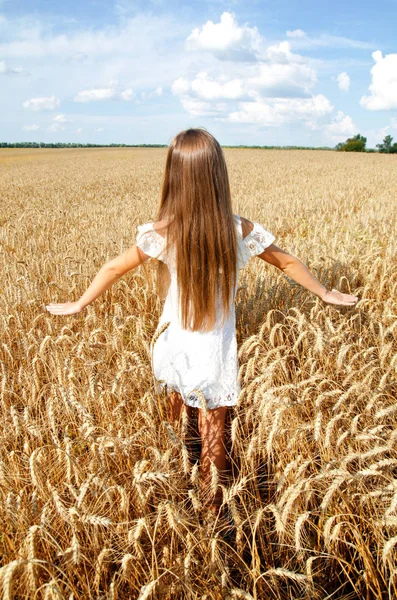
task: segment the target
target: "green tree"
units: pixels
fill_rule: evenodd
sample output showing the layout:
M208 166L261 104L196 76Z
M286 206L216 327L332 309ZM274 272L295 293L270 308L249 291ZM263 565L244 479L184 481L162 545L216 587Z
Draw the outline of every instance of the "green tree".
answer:
M397 143L392 144L393 138L391 135L387 135L384 139L382 144L377 144L378 151L382 153L393 153L391 154L397 153Z
M363 135L358 134L350 138L348 138L344 144L343 151L348 152L365 152L367 139Z
M367 138L361 135L362 134L358 134L350 138L348 138L344 143L340 143L334 148L338 151L353 152L366 152L366 146Z
M386 135L384 139L382 144L377 144L376 146L379 150L379 152L384 153L389 153L394 151L392 149L395 144L392 144L393 138L391 135Z

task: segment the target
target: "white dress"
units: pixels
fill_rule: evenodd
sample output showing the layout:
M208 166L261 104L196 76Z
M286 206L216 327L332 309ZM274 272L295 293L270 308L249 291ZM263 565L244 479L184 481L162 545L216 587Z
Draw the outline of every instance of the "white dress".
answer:
M208 409L236 405L241 390L238 378L239 370L235 322L235 309L234 298L237 287L237 276L229 315L222 328L219 324L222 313L219 295L216 303L217 321L213 330L206 332L185 330L180 326L177 282L175 260L171 252L167 257L163 254L166 239L153 229L153 221L137 227L136 245L146 254L159 259L166 263L170 272L171 282L156 332L160 330L161 326L168 322L168 326L154 344L152 358L152 368L159 389L166 385L168 391L176 391L181 394L186 405L201 408L200 399L195 390L200 390L206 399ZM252 231L243 239L240 215L233 215L237 234L237 271L246 266L251 257L259 254L275 240L274 236L261 225L255 222Z

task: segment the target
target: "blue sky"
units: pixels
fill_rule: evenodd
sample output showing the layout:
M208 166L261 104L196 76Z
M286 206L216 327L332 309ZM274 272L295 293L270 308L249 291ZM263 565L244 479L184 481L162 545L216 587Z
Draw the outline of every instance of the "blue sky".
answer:
M232 1L215 0L184 3L173 0L94 0L59 2L52 0L0 0L0 141L52 141L106 143L168 143L177 132L191 126L205 126L223 144L332 146L359 132L368 138L368 146L373 147L389 133L397 140L397 0L379 0L376 4L357 0L326 2L322 0Z

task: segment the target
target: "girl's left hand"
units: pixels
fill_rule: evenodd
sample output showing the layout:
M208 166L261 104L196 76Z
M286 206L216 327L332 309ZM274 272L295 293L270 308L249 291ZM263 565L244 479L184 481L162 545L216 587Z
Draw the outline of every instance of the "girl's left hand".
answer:
M337 305L347 305L352 306L358 301L358 297L350 294L343 293L333 288L331 291L326 290L324 294L321 299L326 303Z
M46 309L51 313L57 315L70 315L80 313L83 309L78 302L65 302L67 303L56 304L52 303L48 305L46 305Z

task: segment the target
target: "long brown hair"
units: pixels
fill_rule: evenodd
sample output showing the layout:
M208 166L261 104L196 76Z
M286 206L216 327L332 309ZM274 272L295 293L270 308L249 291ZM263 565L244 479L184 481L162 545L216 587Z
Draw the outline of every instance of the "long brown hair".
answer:
M237 244L227 167L223 151L217 140L203 128L190 128L179 133L172 139L168 150L160 203L156 220L167 220L167 250L172 246L175 253L179 303L182 327L191 331L210 331L216 325L216 299L218 293L222 310L221 324L223 323L234 299L233 293L236 275ZM158 292L164 297L165 280L169 282L168 269L164 262L158 261Z

